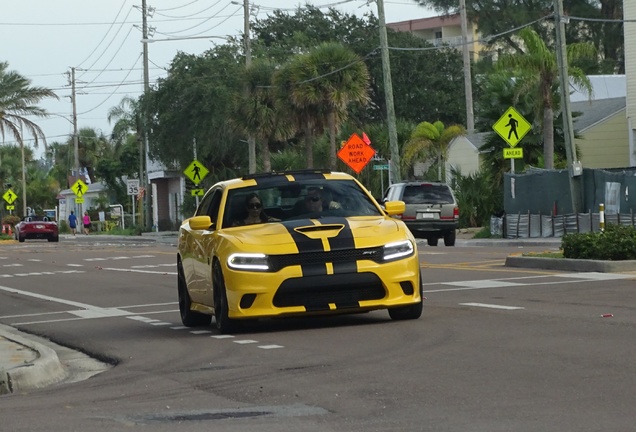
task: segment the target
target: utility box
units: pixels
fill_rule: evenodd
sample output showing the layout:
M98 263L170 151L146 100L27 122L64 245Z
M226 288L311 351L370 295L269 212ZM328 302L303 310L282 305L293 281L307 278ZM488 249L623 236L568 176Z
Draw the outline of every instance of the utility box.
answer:
M583 171L582 163L579 161L575 161L577 162L573 162L571 168L571 177L574 177L582 175Z

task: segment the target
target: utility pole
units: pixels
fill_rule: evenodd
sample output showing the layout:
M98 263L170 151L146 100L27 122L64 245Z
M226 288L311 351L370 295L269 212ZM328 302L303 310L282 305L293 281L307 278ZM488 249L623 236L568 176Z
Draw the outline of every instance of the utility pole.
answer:
M472 86L471 65L470 61L468 40L467 21L466 0L460 0L460 14L462 37L463 66L464 76L466 109L467 133L474 133L474 118L473 109ZM471 36L471 44L473 42Z
M383 0L377 0L378 15L380 30L380 37L382 65L385 90L385 99L387 107L387 118L389 138L390 153L391 157L389 169L391 182L401 182L400 163L400 158L396 125L396 120L393 95L387 35Z
M149 143L148 139L149 127L149 122L147 116L143 115L142 124L144 148L142 154L142 160L145 166L145 170L141 170L141 182L144 186L144 196L145 206L142 205L140 211L140 219L144 222L144 206L145 208L145 220L144 227L152 227L152 212L151 187L148 174L149 156ZM142 43L143 49L143 69L144 95L147 95L149 91L149 70L148 47L148 42ZM147 42L148 35L147 14L147 7L146 0L142 0L142 39Z
M244 0L244 38L245 60L245 65L246 69L250 67L251 63L251 53L250 30L250 9L249 0ZM256 141L254 136L251 132L248 136L248 145L249 173L256 173ZM249 89L245 90L249 92Z
M562 109L563 127L569 176L570 192L573 212L577 213L581 211L582 191L582 168L580 162L574 160L576 156L576 149L575 144L569 93L569 78L567 52L565 36L565 23L563 17L563 4L562 0L554 0L556 37L556 54L560 80L560 89Z
M75 69L74 67L71 67L71 86L72 94L71 98L72 102L72 112L73 134L74 158L74 165L73 169L74 173L74 176L79 176L79 142L77 122L76 90Z

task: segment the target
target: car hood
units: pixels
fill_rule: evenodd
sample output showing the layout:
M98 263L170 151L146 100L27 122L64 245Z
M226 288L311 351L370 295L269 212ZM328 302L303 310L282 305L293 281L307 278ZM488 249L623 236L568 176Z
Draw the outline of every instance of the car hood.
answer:
M258 245L262 250L263 246L277 246L296 243L299 251L306 251L308 245L315 244L317 249L321 249L326 241L330 244L332 249L356 247L370 247L383 245L389 242L407 238L406 229L401 227L402 222L397 220L380 216L342 218L332 217L317 219L300 219L283 222L262 224L229 229L226 234L244 245Z

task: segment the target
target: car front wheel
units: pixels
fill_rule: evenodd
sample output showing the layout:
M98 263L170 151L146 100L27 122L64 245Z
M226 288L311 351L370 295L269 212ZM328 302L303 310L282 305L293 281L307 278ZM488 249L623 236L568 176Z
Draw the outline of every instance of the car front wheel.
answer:
M213 288L214 306L216 326L220 333L225 334L233 332L236 330L237 326L236 320L230 319L229 316L229 309L224 279L220 265L218 262L214 264L213 273Z
M190 297L188 291L182 264L181 261L178 261L178 299L180 315L183 325L190 327L206 326L211 324L211 316L209 315L199 313L191 310L192 302Z

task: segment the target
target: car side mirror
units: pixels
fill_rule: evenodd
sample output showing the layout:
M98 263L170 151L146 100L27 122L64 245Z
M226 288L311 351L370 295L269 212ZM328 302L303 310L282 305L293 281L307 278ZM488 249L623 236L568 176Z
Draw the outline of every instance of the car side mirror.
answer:
M384 204L384 208L386 212L389 216L393 216L402 214L405 212L406 206L405 208L405 203L402 201L385 201Z
M210 216L196 216L189 219L189 225L192 230L208 230L213 229L213 223Z

